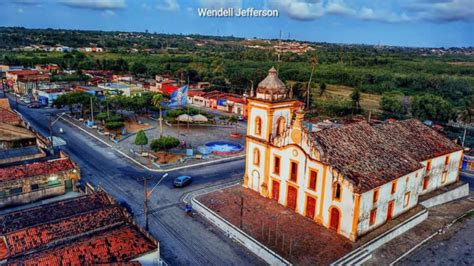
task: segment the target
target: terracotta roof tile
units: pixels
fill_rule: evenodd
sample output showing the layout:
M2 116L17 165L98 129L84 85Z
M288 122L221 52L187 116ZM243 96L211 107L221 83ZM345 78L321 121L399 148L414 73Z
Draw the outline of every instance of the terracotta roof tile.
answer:
M76 242L58 246L47 250L20 257L8 262L8 265L87 265L109 263L117 263L126 262L135 258L145 253L155 250L157 246L134 227L125 225L112 230L100 233L91 237L86 237Z
M71 160L67 159L61 159L49 161L41 162L37 162L29 164L9 167L3 168L0 169L0 182L10 180L19 179L36 176L43 175L48 175L68 170L74 169L75 167Z
M399 121L392 123L388 123L378 126L377 130L383 133L386 137L390 139L392 144L399 149L406 153L417 161L423 161L457 151L462 150L462 148L439 133L415 119L411 119L409 120Z
M110 201L105 193L94 193L74 198L42 205L38 207L11 212L0 216L0 234L6 234L29 227L50 222L67 217L94 210L103 208L110 205Z
M10 110L4 108L0 108L0 122L11 124L18 124L22 121L21 120L17 114Z
M10 256L15 256L47 245L51 242L65 238L70 238L75 236L79 236L90 231L108 226L120 224L124 222L123 214L121 210L118 206L113 206L104 209L94 210L90 212L69 217L50 223L42 224L6 234L6 238L8 245L10 248Z
M362 193L422 168L421 164L407 154L396 148L391 139L384 135L383 132L377 130L366 122L363 121L335 128L327 129L316 132L312 134L316 143L323 150L322 159L336 169L345 177L352 181L356 192Z

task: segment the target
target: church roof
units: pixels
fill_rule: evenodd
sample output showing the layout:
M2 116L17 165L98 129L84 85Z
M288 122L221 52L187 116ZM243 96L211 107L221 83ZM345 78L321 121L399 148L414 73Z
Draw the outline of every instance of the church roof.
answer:
M421 164L396 148L391 144L389 139L387 139L365 121L340 127L322 130L312 134L314 138L324 152L322 160L332 166L342 175L350 180L354 185L356 192L363 193L400 177L413 172L422 168Z
M408 120L400 121L393 123L387 123L380 126L377 129L390 139L393 145L402 150L413 158L420 162L425 160L461 150L462 148L453 142L447 139L436 131L426 126L421 122L415 119L410 119Z
M271 94L284 93L286 92L286 88L284 83L278 78L278 74L276 69L273 66L268 72L268 74L266 78L259 83L257 89L257 93L266 93Z

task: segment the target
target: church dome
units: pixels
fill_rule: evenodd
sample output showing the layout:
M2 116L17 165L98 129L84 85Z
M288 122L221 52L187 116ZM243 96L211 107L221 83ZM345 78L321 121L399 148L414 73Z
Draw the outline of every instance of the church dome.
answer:
M274 67L273 67L268 70L268 74L266 78L259 83L257 89L257 94L264 94L273 95L286 94L286 87L284 83L278 77L278 73Z

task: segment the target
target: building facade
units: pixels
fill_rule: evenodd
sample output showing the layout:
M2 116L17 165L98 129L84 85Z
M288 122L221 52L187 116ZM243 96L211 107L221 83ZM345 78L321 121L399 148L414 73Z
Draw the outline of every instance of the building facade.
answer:
M22 165L0 168L0 209L12 205L26 204L43 198L61 195L69 191L76 191L75 183L80 177L79 167L73 163L69 158L60 158L60 159L38 162Z
M440 187L457 181L459 165L462 157L462 149L458 146L416 120L409 120L375 126L371 125L364 121L311 133L303 125L304 115L297 100L292 100L282 81L278 79L277 71L272 68L267 76L258 86L256 92L252 92L248 100L248 122L246 142L247 153L244 180L244 186L258 192L261 196L272 199L302 215L354 241L360 236L374 229L417 205L419 195L428 193Z

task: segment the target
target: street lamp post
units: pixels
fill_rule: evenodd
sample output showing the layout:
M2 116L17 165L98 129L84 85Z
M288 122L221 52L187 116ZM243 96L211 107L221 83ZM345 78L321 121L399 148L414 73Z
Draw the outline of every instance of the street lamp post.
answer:
M144 179L144 205L145 223L145 228L147 232L149 228L148 215L148 198L149 198L151 194L155 189L161 182L164 178L168 176L168 173L165 173L160 179L154 187L149 191L148 192L147 185L147 179L146 177L142 178Z
M57 117L53 122L51 117L54 114L50 114L49 117L49 128L51 149L53 156L54 154L54 148L53 131L53 126L64 114L65 116L65 112L62 113L62 114Z

